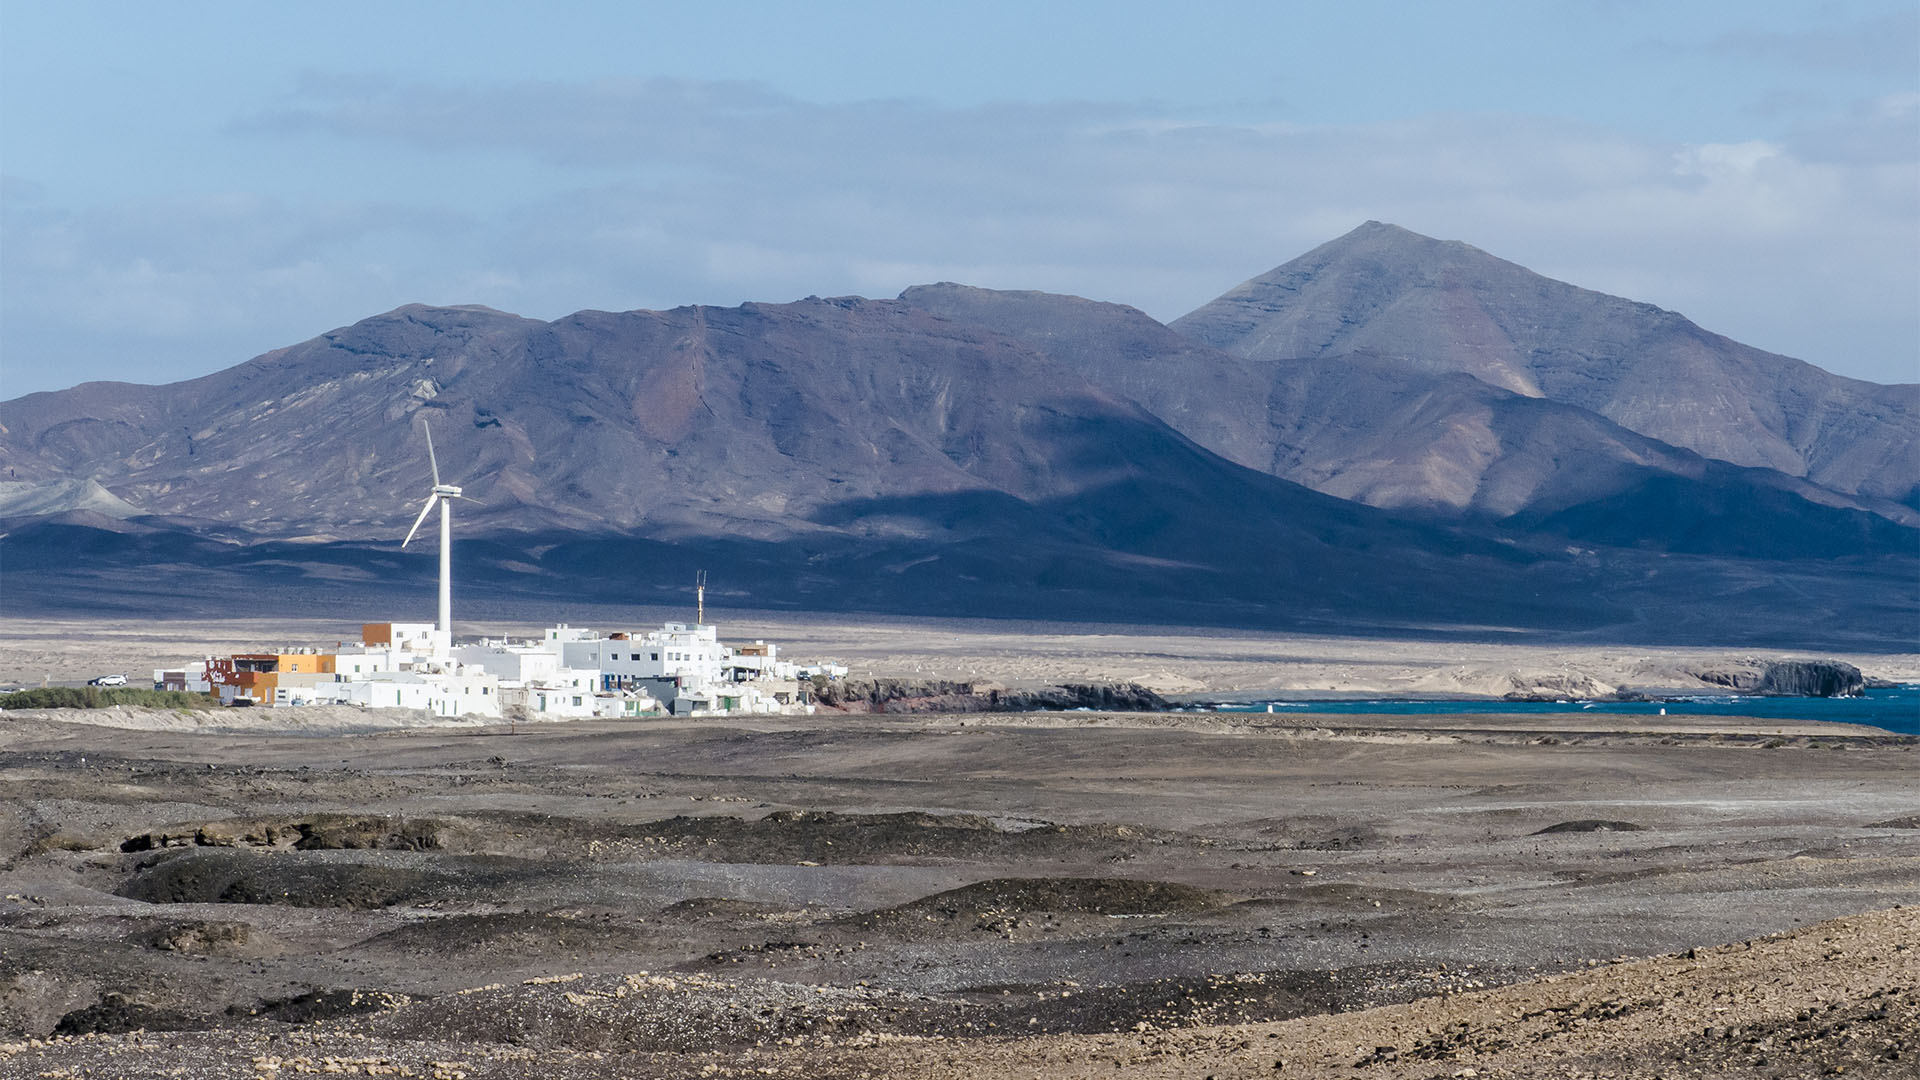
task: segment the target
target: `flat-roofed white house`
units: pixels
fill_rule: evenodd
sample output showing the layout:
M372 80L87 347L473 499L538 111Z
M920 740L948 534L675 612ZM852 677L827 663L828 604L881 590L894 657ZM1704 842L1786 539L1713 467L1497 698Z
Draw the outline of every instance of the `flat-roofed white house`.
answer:
M394 671L374 673L363 677L330 682L316 682L311 689L312 698L285 704L346 704L372 708L400 708L424 710L436 716L449 717L468 715L497 718L502 715L499 679L481 669L441 671Z

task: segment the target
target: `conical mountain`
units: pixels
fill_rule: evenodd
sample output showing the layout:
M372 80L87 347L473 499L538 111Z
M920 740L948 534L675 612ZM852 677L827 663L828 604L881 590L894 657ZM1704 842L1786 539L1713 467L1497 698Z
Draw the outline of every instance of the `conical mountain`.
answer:
M1465 373L1493 387L1591 410L1631 431L1732 464L1765 467L1840 491L1920 505L1920 385L1885 386L1838 376L1801 361L1753 348L1700 328L1679 314L1549 279L1463 243L1437 240L1395 226L1370 221L1348 234L1242 284L1170 325L1191 339L1248 360L1275 362L1361 355L1419 373Z

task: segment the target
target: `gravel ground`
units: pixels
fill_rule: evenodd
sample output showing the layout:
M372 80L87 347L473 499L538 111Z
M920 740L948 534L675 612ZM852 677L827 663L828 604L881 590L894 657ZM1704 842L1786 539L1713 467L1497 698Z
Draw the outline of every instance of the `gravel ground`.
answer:
M1920 982L1920 789L1913 784L1919 739L1842 726L1607 717L1229 718L1203 716L817 717L370 730L316 722L228 731L77 714L5 714L0 732L0 1076L281 1077L310 1073L452 1077L911 1076L1694 1076L1913 1075Z

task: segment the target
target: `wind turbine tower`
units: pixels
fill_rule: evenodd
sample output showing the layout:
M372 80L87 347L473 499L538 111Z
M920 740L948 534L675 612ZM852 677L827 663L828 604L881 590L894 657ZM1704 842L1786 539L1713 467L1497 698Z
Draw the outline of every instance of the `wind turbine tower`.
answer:
M451 521L450 503L455 499L465 498L460 487L441 482L429 427L423 417L422 427L425 434L433 480L433 487L418 517L401 545L403 549L412 539L437 503L440 510L440 552L437 629L442 642L449 646L451 641Z

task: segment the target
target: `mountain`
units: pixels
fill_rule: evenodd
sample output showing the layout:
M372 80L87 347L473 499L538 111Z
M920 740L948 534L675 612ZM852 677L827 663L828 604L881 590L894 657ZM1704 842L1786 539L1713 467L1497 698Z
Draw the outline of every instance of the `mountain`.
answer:
M396 547L429 484L421 427L431 425L444 476L477 500L457 507L455 559L463 609L670 600L689 570L707 567L753 605L1405 633L1565 631L1661 640L1902 642L1913 621L1914 511L1873 494L1839 490L1777 469L1716 460L1637 431L1590 408L1359 344L1345 351L1280 360L1234 354L1113 303L946 285L912 288L896 300L811 297L795 303L578 313L547 323L481 307L403 307L197 379L161 386L95 383L0 403L0 536L8 610L221 611L272 603L318 611L385 603L431 581L433 553ZM1877 428L1857 422L1855 458Z
M1635 433L1587 409L1514 393L1463 373L1420 371L1384 358L1349 355L1278 362L1243 359L1190 340L1131 307L1036 292L1001 292L946 283L908 289L900 299L940 315L1016 337L1117 396L1132 399L1191 439L1228 459L1336 496L1385 508L1500 520L1572 539L1618 545L1624 530L1634 529L1632 545L1698 553L1830 557L1867 550L1903 549L1920 516L1904 506L1839 493L1776 471L1728 465ZM1766 505L1774 527L1756 535L1748 514L1701 515L1686 508L1720 503ZM1602 507L1637 512L1610 520Z
M1885 386L1853 380L1707 332L1676 313L1554 281L1462 243L1432 239L1389 224L1372 222L1239 286L1169 325L1187 338L1249 360L1283 363L1356 355L1382 359L1409 371L1432 374L1459 372L1523 397L1540 398L1586 409L1642 435L1731 464L1769 468L1841 492L1920 506L1920 385Z
M1019 343L888 302L814 299L794 304L626 313L582 312L548 324L482 309L406 307L192 382L154 388L96 384L0 404L6 432L0 462L24 477L79 476L98 480L149 512L241 524L266 536L368 537L404 527L427 484L421 420L434 426L449 480L464 485L482 504L464 517L484 527L553 527L714 531L776 536L807 530L812 512L850 499L994 489L1027 499L1079 488L1091 478L1064 473L1043 442L1055 416L1145 419L1136 407L1073 378Z
M1421 616L1465 604L1497 617L1546 618L1535 592L1495 587L1537 559L1495 539L1400 518L1241 467L1199 447L1144 409L1017 340L897 301L811 298L794 304L577 314L548 324L478 308L403 308L199 380L159 387L95 384L0 404L0 463L27 476L87 477L147 512L111 537L82 539L73 520L12 520L6 537L11 567L47 567L77 548L106 561L164 550L252 572L303 560L324 580L340 580L335 544L398 538L429 483L420 423L432 424L444 477L479 500L456 510L461 536L492 542L496 568L515 564L559 581L615 573L606 553L696 544L772 584L809 578L817 591L870 594L865 582L908 582L949 608L1041 589L1077 597L1075 611L1152 596L1232 597L1306 613L1343 607ZM136 528L185 520L247 529L258 543L246 548L161 543Z

